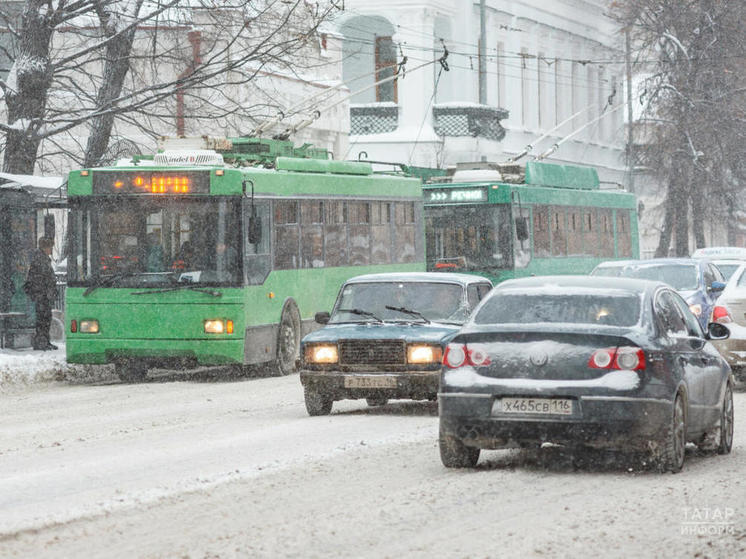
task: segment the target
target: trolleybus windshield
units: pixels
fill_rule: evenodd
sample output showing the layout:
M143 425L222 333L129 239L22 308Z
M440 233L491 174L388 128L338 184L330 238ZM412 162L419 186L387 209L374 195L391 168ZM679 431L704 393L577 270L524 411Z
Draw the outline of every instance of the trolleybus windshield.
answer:
M426 210L426 251L428 262L428 269L456 269L479 270L509 269L513 266L512 233L509 207L505 205L483 206L449 206L439 207L429 206Z
M86 286L135 287L180 284L241 285L240 199L222 197L193 199L161 198L127 198L119 197L115 200L100 198L83 199L71 204L70 230L72 254L68 260L69 285Z

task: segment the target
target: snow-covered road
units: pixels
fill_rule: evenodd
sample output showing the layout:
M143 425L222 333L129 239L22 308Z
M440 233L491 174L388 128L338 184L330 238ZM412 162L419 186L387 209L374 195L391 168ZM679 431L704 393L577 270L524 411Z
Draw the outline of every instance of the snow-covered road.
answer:
M598 456L592 464L577 468L559 450L485 452L477 471L449 471L440 464L437 445L437 406L433 403L399 402L371 409L362 402L336 403L332 416L311 418L306 415L298 375L280 378L206 381L198 377L160 377L138 385L123 385L105 376L97 381L58 383L0 395L0 557L406 557L584 556L603 551L608 556L677 556L734 557L746 552L746 393L736 393L736 429L733 453L729 456L701 456L691 447L683 473L662 475Z

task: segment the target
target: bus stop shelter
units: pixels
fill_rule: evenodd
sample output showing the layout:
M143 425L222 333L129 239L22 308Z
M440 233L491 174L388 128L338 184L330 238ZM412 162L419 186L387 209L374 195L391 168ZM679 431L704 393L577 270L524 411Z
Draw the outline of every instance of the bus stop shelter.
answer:
M0 185L0 279L0 348L17 348L30 346L35 319L34 306L23 289L38 238L42 236L54 237L57 255L61 257L62 235L58 231L63 231L67 204L62 177L37 177L0 173L0 179L7 181ZM63 325L60 321L63 297L58 296L55 328L59 329ZM64 294L64 281L62 283L60 291Z

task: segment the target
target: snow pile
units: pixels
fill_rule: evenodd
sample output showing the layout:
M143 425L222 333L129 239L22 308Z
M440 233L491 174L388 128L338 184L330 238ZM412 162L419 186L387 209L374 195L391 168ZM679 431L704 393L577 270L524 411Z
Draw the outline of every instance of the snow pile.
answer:
M65 356L65 344L58 344L58 349L50 351L36 351L29 348L22 350L4 349L0 350L0 393L15 385L25 385L40 382L47 382L64 379L67 375L68 369Z

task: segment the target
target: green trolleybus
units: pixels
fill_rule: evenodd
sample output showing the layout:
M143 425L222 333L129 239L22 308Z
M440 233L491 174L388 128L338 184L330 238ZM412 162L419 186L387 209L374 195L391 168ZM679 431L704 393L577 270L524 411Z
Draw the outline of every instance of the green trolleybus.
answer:
M139 156L113 167L74 170L68 177L69 223L68 289L66 294L67 358L69 363L113 364L122 380L141 380L151 367L186 369L199 366L268 364L284 375L294 370L301 336L313 328L313 312L331 308L341 283L353 275L372 272L425 270L421 187L419 179L373 172L369 163L334 161L318 150L292 147L290 142L241 138L218 141L206 137L198 150L168 148L155 156Z
M425 211L427 268L431 270L476 272L498 282L508 279L532 275L563 274L586 274L602 260L639 258L637 203L633 194L619 190L601 189L597 173L593 168L552 164L534 161L522 166L512 164L454 174L451 183L445 176L440 183L423 185ZM459 174L468 178L459 180Z

